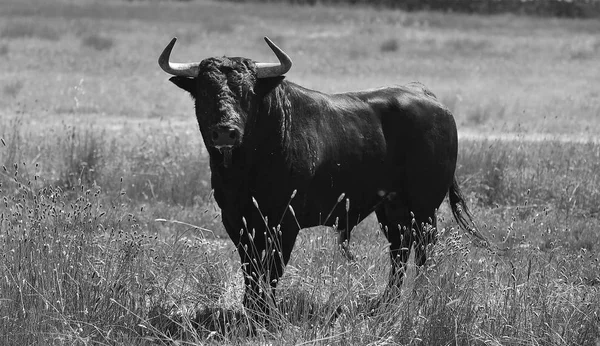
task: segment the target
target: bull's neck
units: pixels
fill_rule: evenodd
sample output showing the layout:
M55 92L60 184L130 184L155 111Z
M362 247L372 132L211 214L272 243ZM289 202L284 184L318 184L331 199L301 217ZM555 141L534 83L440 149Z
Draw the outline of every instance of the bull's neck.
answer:
M289 150L293 102L294 104L292 88L288 82L283 81L265 95L248 118L242 143L233 150L231 163L226 167L223 161L223 155L215 149L209 152L211 159L211 169L218 179L228 186L237 185L247 185L249 178L260 176L262 170L286 165L287 157ZM242 180L247 181L242 184Z
M293 101L290 94L288 83L282 82L265 96L250 115L245 129L242 144L234 149L231 164L227 167L223 164L222 155L215 150L210 152L211 160L212 183L219 206L232 212L242 212L247 207L252 208L250 196L258 198L255 194L266 186L271 185L273 176L284 176L289 167L288 158L290 141L289 137L291 128ZM266 199L264 203L270 202Z
M293 84L283 81L264 97L256 112L253 132L255 148L252 148L264 155L267 154L276 156L283 155L285 159L285 153L289 152L291 126L293 121L292 116L295 100L294 101Z
M213 170L225 178L229 176L245 180L250 176L260 176L263 170L283 169L290 164L292 129L295 113L302 112L310 102L311 90L305 89L293 83L284 80L264 96L256 106L255 111L250 114L246 128L242 144L234 150L231 167L224 167L220 160L214 160ZM307 113L302 116L309 116Z

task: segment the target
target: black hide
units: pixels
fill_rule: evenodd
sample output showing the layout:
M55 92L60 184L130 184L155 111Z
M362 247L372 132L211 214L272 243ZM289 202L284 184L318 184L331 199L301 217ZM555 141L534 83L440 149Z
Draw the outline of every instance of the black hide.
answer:
M242 58L212 58L202 61L198 78L173 77L171 81L192 94L201 133L209 152L214 196L222 212L223 223L231 239L237 246L244 269L246 290L244 301L245 307L268 312L273 297L268 287L275 287L288 261L300 228L325 224L341 230L340 245L349 238L349 231L374 210L390 243L391 272L390 286L401 285L406 260L414 243L417 265L424 265L426 244L435 241L436 211L446 195L450 194L451 206L461 225L467 225L470 218L454 178L457 156L457 129L452 115L423 85L416 83L357 92L329 95L307 89L279 78L257 79L253 61ZM230 164L224 164L224 156L211 142L210 131L215 125L239 130L241 138L232 151ZM294 190L297 194L289 201Z

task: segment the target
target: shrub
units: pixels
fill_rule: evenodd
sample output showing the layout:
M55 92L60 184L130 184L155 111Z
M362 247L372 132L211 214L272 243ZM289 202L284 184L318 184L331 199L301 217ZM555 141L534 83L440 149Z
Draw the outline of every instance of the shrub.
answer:
M63 139L61 151L62 155L59 159L63 161L60 170L60 175L58 184L64 188L69 189L82 186L89 187L96 185L96 180L101 174L104 145L102 141L103 133L97 133L93 128L89 128L83 132L77 131L76 127L71 127Z
M91 34L82 38L82 45L88 47L92 48L98 51L108 50L113 47L114 43L111 38L96 34Z
M3 86L3 94L12 98L16 97L24 86L24 82L21 80L17 80L12 82L11 82Z
M503 119L507 112L507 108L506 104L498 100L493 99L486 103L478 104L470 108L465 111L466 119L468 124L471 125L477 126L486 124L489 120L497 121Z
M392 38L382 42L382 43L380 47L380 51L386 53L390 52L394 52L398 50L399 46L398 42L396 39Z
M46 40L55 41L60 40L60 33L55 29L46 25L41 24L33 22L9 22L0 32L0 37L3 38L15 39L20 38L38 38Z
M8 132L0 132L0 136L2 141L0 148L0 163L2 163L4 170L7 167L12 167L22 161L22 154L24 150L23 146L23 139L21 135L22 118L18 117L12 119L6 124L4 128ZM0 174L0 182L2 182L2 177Z

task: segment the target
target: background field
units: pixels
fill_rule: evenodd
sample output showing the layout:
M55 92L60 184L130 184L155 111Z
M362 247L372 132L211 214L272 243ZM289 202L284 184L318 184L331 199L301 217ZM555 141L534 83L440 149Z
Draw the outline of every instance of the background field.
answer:
M596 345L600 339L600 279L598 217L600 210L600 146L597 135L600 125L600 21L590 20L464 15L362 8L207 2L37 1L7 1L0 3L0 164L0 235L3 257L0 269L0 343L8 345L37 344L144 344L176 339L180 342L303 344L491 344ZM494 254L473 246L456 228L445 206L439 212L444 235L432 252L427 272L417 278L411 265L403 292L377 311L370 311L366 302L382 293L388 274L387 243L378 230L375 218L368 218L353 232L352 248L359 260L348 264L335 249L335 233L327 228L302 231L278 293L282 315L273 317L280 327L246 339L247 324L240 305L242 286L237 254L222 228L210 190L208 160L194 119L191 99L170 83L155 61L172 36L180 38L172 58L183 61L225 55L274 60L262 37L268 35L295 59L287 78L307 87L333 93L418 80L430 87L455 114L461 136L458 178L483 232L501 250Z

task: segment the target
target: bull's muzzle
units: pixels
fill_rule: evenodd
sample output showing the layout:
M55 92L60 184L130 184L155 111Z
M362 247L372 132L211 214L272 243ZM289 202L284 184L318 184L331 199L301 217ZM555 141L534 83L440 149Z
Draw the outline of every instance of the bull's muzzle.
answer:
M211 130L211 138L214 146L223 156L223 163L226 168L230 166L232 162L232 151L235 146L240 144L241 131L234 127L220 125L218 126L214 126Z
M224 126L214 127L211 131L211 136L213 143L214 147L230 147L234 146L239 143L240 135L240 131L236 128Z

